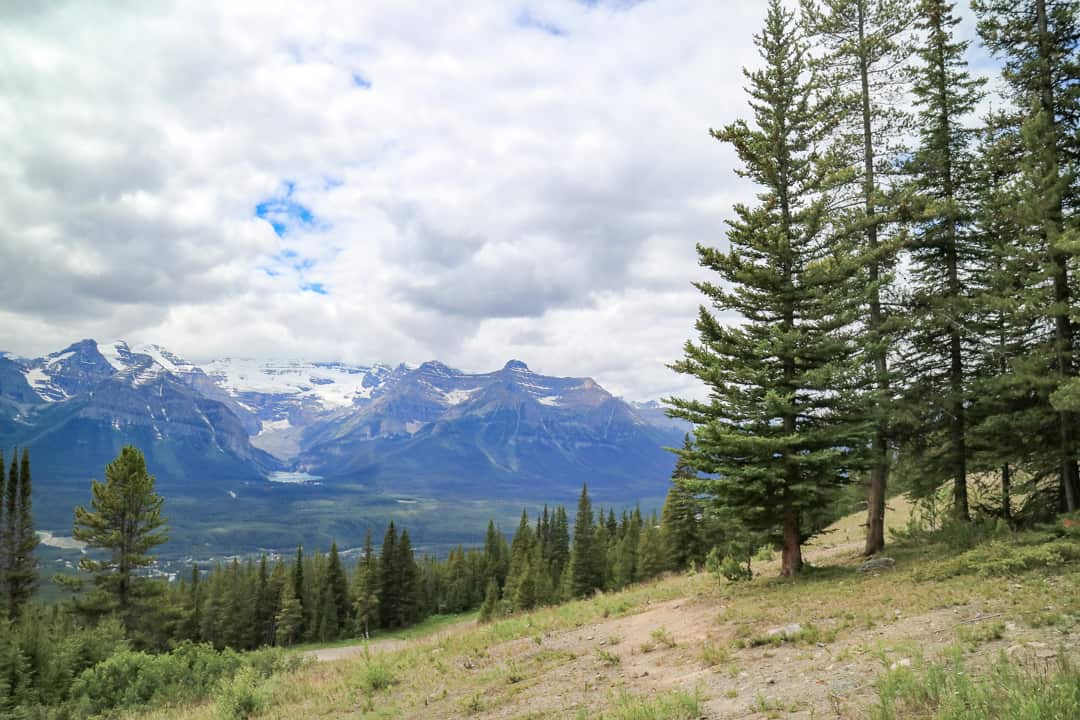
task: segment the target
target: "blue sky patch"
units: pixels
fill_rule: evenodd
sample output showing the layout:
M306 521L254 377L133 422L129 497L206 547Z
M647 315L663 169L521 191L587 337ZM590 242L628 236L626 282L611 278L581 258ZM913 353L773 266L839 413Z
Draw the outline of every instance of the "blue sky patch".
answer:
M293 199L296 184L291 181L284 181L283 186L283 193L258 203L255 207L255 216L269 222L277 235L283 238L293 227L311 227L315 225L315 218L310 209Z
M523 9L518 15L515 21L519 27L538 30L554 37L560 37L566 35L565 31L553 24L536 17L527 9Z
M301 291L307 292L311 292L322 295L329 295L328 291L321 282L305 282L300 285Z
M352 75L352 81L354 86L363 89L369 89L373 86L370 80L360 73L354 72Z

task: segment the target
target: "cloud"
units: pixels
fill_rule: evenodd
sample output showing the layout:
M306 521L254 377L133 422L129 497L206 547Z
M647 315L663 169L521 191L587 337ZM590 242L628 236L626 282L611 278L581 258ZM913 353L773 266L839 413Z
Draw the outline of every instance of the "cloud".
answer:
M701 277L693 245L722 243L731 203L751 198L754 190L734 175L735 156L706 132L746 113L741 66L757 62L751 39L765 12L760 0L713 3L684 0L574 2L570 0L397 3L332 0L300 6L283 0L213 3L69 2L6 4L0 9L0 71L6 83L0 107L0 267L0 348L32 356L85 336L157 342L198 361L225 354L374 362L441 360L468 370L489 370L516 356L543 373L590 376L636 399L697 389L668 370L692 328L700 297L689 283Z

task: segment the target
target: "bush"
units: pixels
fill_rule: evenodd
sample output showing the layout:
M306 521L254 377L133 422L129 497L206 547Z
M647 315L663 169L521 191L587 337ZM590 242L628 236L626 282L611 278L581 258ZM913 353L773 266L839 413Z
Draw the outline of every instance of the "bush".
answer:
M721 555L719 548L713 547L706 556L705 566L709 573L714 577L718 584L722 585L724 580L731 582L737 582L752 579L752 572L749 566L743 565L733 554Z
M257 669L252 666L248 665L243 667L230 679L222 681L215 696L217 715L222 720L245 720L259 713L265 705L265 693L260 686L262 679Z
M365 661L360 671L360 685L367 693L372 694L387 689L398 682L392 666L383 657L365 652Z

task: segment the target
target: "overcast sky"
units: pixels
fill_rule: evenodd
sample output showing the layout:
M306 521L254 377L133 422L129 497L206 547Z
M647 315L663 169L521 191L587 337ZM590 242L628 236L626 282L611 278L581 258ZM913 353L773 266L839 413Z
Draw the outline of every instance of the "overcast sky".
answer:
M290 2L34 2L17 0L0 6L0 342L0 349L31 357L58 349L82 337L159 343L196 362L224 355L392 363L436 358L467 371L488 371L515 357L546 374L592 376L614 393L637 399L695 391L691 382L664 367L679 357L699 305L695 243L721 244L730 206L754 191L733 174L734 155L707 132L746 113L741 66L757 62L751 37L762 23L764 0L609 2L474 0Z

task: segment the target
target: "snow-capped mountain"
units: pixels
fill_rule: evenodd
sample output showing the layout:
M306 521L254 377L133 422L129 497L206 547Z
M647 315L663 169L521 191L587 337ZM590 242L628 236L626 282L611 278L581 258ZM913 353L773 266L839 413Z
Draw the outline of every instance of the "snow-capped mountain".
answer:
M51 497L41 517L59 527L70 523L70 505L85 501L86 478L98 476L123 445L133 443L144 451L164 493L179 502L180 523L207 514L209 507L228 513L219 503L256 496L271 504L285 498L330 492L338 503L359 493L411 493L437 498L572 498L584 481L614 497L636 498L646 491L661 495L674 461L664 447L681 444L683 428L666 418L658 405L632 406L610 394L591 378L545 377L515 359L493 373L469 374L432 360L419 366L359 365L311 362L267 362L230 358L195 364L160 346L83 340L41 358L25 359L0 354L0 447L29 446L34 454L36 486ZM266 482L283 477L318 477L319 487Z

